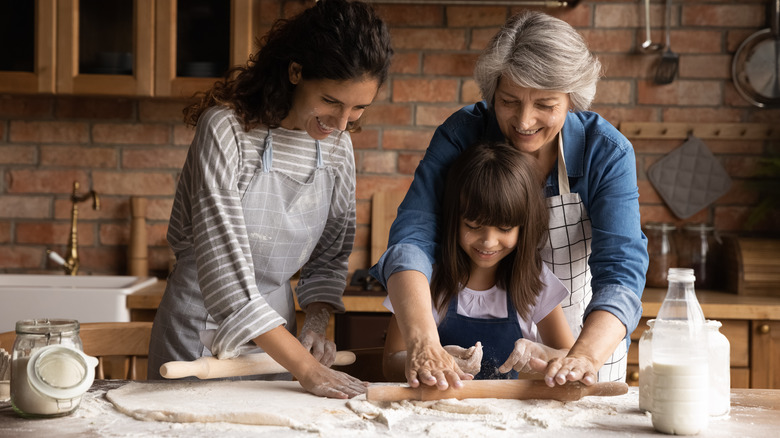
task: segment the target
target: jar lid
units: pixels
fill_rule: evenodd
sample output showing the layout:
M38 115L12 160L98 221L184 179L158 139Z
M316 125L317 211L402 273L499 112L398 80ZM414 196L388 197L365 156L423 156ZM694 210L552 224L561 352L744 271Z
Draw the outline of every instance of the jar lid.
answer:
M71 335L79 333L79 324L77 320L67 319L33 319L31 320L21 320L16 322L16 334L37 334L41 335L50 334L56 334Z
M98 364L97 358L89 356L78 350L68 346L56 344L40 348L33 353L27 365L27 378L32 387L44 396L59 400L66 400L81 396L87 391L94 381L95 368Z
M689 268L669 268L667 277L668 281L695 282L695 277L694 270Z
M643 225L645 229L665 231L673 231L677 229L676 225L672 223L652 222L648 222Z

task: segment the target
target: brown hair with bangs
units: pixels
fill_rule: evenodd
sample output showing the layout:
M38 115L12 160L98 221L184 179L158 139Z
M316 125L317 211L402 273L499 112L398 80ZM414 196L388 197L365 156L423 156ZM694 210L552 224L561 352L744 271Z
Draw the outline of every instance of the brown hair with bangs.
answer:
M441 255L432 278L431 287L433 301L440 315L445 312L450 301L469 280L471 260L458 243L460 221L464 219L485 226L520 227L517 246L513 252L500 261L496 276L496 284L510 295L515 308L521 316L527 317L544 285L541 279L542 262L539 250L546 241L549 217L542 189L543 180L538 169L538 162L533 156L519 151L507 143L477 143L465 150L453 163L448 172L442 206L441 235Z

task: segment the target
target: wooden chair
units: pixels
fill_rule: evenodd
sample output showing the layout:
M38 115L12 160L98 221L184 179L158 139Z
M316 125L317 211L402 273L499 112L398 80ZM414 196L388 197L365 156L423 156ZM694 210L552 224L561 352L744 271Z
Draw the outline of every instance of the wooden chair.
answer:
M146 364L151 333L152 322L107 322L103 323L80 323L80 335L85 353L98 358L99 362L95 374L96 379L112 379L145 380L146 376ZM15 332L0 333L0 346L7 351L12 352L15 338Z

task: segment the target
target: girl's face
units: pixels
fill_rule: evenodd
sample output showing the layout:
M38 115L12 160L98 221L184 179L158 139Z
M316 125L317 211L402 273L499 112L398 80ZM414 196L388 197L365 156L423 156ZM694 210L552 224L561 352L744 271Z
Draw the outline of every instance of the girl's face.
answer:
M290 67L290 81L298 86L294 89L292 106L287 117L281 122L281 126L288 129L305 130L309 136L317 140L325 139L335 130L346 130L348 122L354 122L362 115L364 111L372 102L378 91L379 83L377 79L368 77L343 81L325 79L315 80L303 80L300 71L300 65L292 63Z
M471 261L472 270L479 269L494 269L502 259L511 253L517 245L519 236L519 226L507 227L484 226L461 218L459 229L459 245L468 255Z
M518 149L538 157L538 153L557 147L556 137L563 127L570 104L570 100L568 94L562 92L524 88L505 78L500 78L496 89L494 106L499 126L507 141Z

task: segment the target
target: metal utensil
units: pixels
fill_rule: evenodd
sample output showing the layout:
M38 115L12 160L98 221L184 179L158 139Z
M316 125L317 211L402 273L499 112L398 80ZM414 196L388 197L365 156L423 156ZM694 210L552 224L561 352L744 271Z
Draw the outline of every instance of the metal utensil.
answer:
M663 45L659 43L653 43L651 37L650 14L649 10L650 8L650 0L644 0L645 18L645 31L646 37L645 41L641 44L641 50L646 53L655 52L662 49Z
M662 55L657 68L654 80L656 84L662 85L672 83L677 74L679 61L679 56L671 50L670 39L671 12L672 0L666 0L665 27L665 35L666 49Z
M767 15L771 17L770 28L761 30L749 36L739 47L734 56L732 66L732 76L737 91L748 101L757 107L780 107L780 0L772 0L768 4L772 11Z

